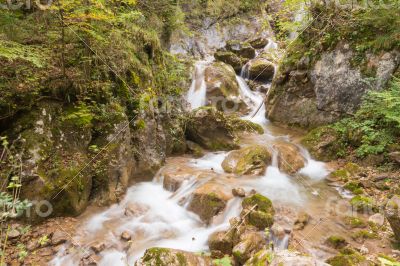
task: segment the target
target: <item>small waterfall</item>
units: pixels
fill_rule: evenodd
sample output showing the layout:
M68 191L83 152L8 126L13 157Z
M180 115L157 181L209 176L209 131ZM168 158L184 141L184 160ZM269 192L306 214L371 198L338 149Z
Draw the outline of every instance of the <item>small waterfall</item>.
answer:
M195 65L195 69L193 75L192 83L189 90L186 98L188 102L190 105L190 109L192 110L206 105L206 91L205 74L205 70L207 66L210 62L211 61L210 59L202 61L198 61Z

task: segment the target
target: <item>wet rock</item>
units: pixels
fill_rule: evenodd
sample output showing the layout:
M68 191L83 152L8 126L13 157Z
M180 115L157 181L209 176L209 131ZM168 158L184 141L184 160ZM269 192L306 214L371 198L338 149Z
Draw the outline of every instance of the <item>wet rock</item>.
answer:
M93 252L97 253L95 254L102 252L106 247L106 245L104 243L100 242L98 243L96 243L91 246L90 249L94 251Z
M246 198L242 202L242 207L243 209L241 213L241 217L245 219L247 224L252 225L256 227L260 230L263 230L268 227L271 227L273 223L273 219L275 212L271 201L266 197L259 194L255 194L251 196Z
M249 64L249 70L248 68L249 74L249 78L254 80L263 82L267 82L271 81L274 75L275 71L275 67L273 63L266 59L262 58L257 58L255 59L250 61Z
M382 227L384 224L385 219L383 215L379 213L377 213L369 217L368 221L371 223L372 223L378 226L378 227Z
M243 66L243 60L238 56L232 52L228 51L217 51L214 55L215 59L219 61L223 62L233 67L234 70L239 74Z
M392 229L395 236L396 240L400 241L400 196L398 195L394 195L388 202L385 209L385 216L389 223Z
M294 225L294 230L302 230L307 225L311 218L309 214L305 212L300 212L298 215Z
M265 245L265 240L261 232L249 232L242 236L241 237L241 241L237 244L234 247L232 251L233 256L236 262L240 264L241 265L243 264L256 253L262 249Z
M189 205L189 210L199 215L199 216L204 222L208 224L214 216L218 214L225 209L227 202L231 197L229 192L226 191L226 187L216 183L210 182L203 185L194 191L192 197L191 201Z
M232 52L243 58L252 59L256 56L256 52L255 50L249 43L233 40L227 42L226 47L227 50Z
M329 264L323 262L316 259L311 256L304 255L299 252L286 250L272 252L268 250L264 249L253 256L250 260L246 262L245 266L261 265L282 266L280 265L289 266L329 266Z
M267 38L262 37L258 37L258 38L253 39L249 41L250 44L253 48L258 49L262 49L266 46L268 45L269 41Z
M272 157L270 153L266 147L259 145L253 145L234 151L230 152L222 163L222 167L225 171L225 172L238 174L241 175L260 175L264 173L267 167L272 161Z
M214 151L230 150L239 148L235 140L237 135L242 132L253 132L262 134L263 130L260 126L251 122L242 120L234 116L228 116L212 107L203 107L193 111L190 115L186 127L186 135L187 139L196 143L206 149Z
M184 181L190 179L192 176L190 174L175 172L170 171L172 172L169 172L163 173L164 178L163 181L163 188L167 190L173 192L177 191L181 186Z
M98 264L101 259L100 257L95 254L91 254L87 256L83 258L82 258L79 264L79 266L94 266L98 265Z
M246 193L244 189L242 188L235 188L233 189L232 190L232 195L236 197L245 197L246 195Z
M278 239L283 239L285 237L286 233L284 228L280 225L276 223L274 223L271 228L270 231L272 232L273 236L277 238Z
M142 204L137 203L129 202L125 208L124 215L126 216L133 217L137 217L143 215L148 211L149 207Z
M221 62L216 62L209 66L205 69L206 95L209 105L216 107L218 110L226 112L236 112L243 108L246 106L242 100L240 96L239 89L239 85L237 81L235 71L232 66L226 64Z
M121 233L121 239L125 241L127 241L131 240L131 236L130 232L126 231L125 231Z
M305 158L301 155L300 150L296 145L289 143L284 142L286 143L278 143L273 145L273 148L278 151L278 165L280 170L286 173L290 174L294 174L298 172L299 170L305 166Z
M227 231L219 231L221 232L216 232L210 235L209 240L208 238L208 243L210 251L219 251L220 253L230 255L232 252L233 245L232 230L231 232Z
M189 266L208 265L212 265L211 259L209 257L198 255L192 253L179 250L163 248L151 248L146 250L146 251L142 258L135 263L136 266L180 266L185 265Z
M57 231L54 232L51 238L51 244L55 246L56 245L62 244L68 241L69 237L68 234L62 231L57 230Z

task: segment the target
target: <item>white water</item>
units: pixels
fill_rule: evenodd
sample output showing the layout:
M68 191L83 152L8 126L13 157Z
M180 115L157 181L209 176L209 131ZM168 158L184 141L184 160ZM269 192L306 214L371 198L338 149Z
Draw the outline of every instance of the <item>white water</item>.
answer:
M187 164L194 172L192 177L185 181L175 194L163 188L163 176L157 175L153 182L145 182L137 184L129 189L123 201L110 207L106 210L96 214L84 222L74 239L84 250L89 248L93 243L104 242L108 247L98 255L102 258L97 265L132 265L149 247L165 247L197 252L207 250L207 240L210 234L216 231L225 230L229 227L229 219L238 216L241 210L241 200L237 198L230 199L225 211L213 219L212 223L208 226L201 222L198 216L187 210L190 197L194 190L211 179L222 184L229 189L240 187L248 192L253 189L270 198L275 203L282 203L300 207L305 203L310 195L303 184L292 177L281 172L278 168L277 155L275 150L273 162L262 176L255 177L225 178L221 164L228 152L207 153L203 158L188 160ZM274 136L268 132L268 121L265 116L264 96L259 92L255 92L250 89L244 79L246 68L244 68L242 77L236 77L240 87L240 95L251 111L243 117L261 125L266 129L264 139L281 139L288 140L287 137ZM192 110L206 104L206 91L204 79L204 68L211 62L207 60L196 63L193 81L186 97ZM323 179L328 173L323 163L313 160L303 147L301 151L307 162L305 167L298 172L314 181ZM51 264L62 266L77 265L84 252L77 249L73 252L68 252L63 247ZM143 210L138 216L130 217L124 214L126 207L132 204L139 205ZM208 178L198 180L196 172L200 173L207 171L218 174L221 180L215 179L212 175ZM125 230L132 235L133 241L130 247L124 242L120 240L120 236ZM285 248L287 244L287 238L276 242L280 248ZM275 49L277 44L270 42L268 49Z

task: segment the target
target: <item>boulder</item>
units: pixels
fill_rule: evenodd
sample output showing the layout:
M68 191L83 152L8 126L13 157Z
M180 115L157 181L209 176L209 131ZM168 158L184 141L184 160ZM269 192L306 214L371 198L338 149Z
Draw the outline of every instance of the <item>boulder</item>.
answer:
M270 153L266 147L259 145L252 145L241 149L230 152L222 163L222 167L225 171L225 172L238 174L239 175L260 175L264 173L267 167L272 161L272 157Z
M124 212L125 216L132 217L137 217L143 215L148 211L149 207L145 205L133 202L129 202L126 206Z
M171 172L167 172L163 173L164 178L163 181L163 185L164 189L173 192L177 191L181 186L184 181L189 179L193 177L192 176L190 173L184 173L175 171L169 171Z
M209 182L194 190L189 206L189 210L197 214L201 219L203 221L208 224L214 216L218 214L225 209L228 200L232 198L231 194L227 191L225 186L214 182Z
M208 240L208 245L211 252L214 251L219 251L220 253L230 255L232 252L234 242L233 241L233 236L232 238L233 231L222 231L218 232L215 232L211 234Z
M275 72L275 68L274 64L270 61L266 59L262 58L257 58L250 61L248 70L249 72L249 78L254 80L263 82L267 82L271 81L273 77Z
M368 222L369 222L379 227L382 227L384 225L385 219L383 215L379 213L377 213L369 217Z
M393 152L389 153L389 158L393 161L399 164L400 164L400 152L398 151Z
M257 37L259 38L255 38L249 41L250 44L253 48L258 49L262 49L266 46L268 45L269 41L267 38L261 37Z
M241 217L245 220L247 224L257 227L259 230L263 230L272 226L274 219L275 210L274 209L271 201L266 197L260 194L256 193L256 194L246 198L242 201L242 207L243 209L241 213Z
M237 135L242 132L254 132L262 134L264 130L258 125L249 121L242 120L235 116L229 116L211 107L201 107L201 108L194 110L189 116L186 126L186 130L185 134L187 139L196 143L206 149L214 151L230 150L239 148L235 140Z
M235 112L241 109L245 108L245 103L241 100L239 92L239 85L236 78L236 74L234 68L227 64L220 62L216 62L206 68L205 71L206 95L209 105L214 106L219 110L224 111L231 111Z
M400 241L400 196L398 195L394 195L388 202L385 209L385 216L389 223L392 229L395 236L396 240Z
M299 252L286 250L279 250L272 253L272 252L266 249L262 249L244 264L246 266L260 265L281 266L281 265L288 266L328 266L330 265L322 261L316 259L311 256L304 255Z
M58 230L54 232L51 238L51 244L55 246L61 244L62 244L68 241L69 239L69 238L68 234L62 231Z
M203 265L205 266L212 265L211 259L208 257L180 250L171 249L165 248L159 248L155 247L146 250L145 254L135 263L135 266L180 266L184 265L189 266L194 266Z
M273 148L278 152L278 165L280 170L286 173L290 174L294 174L298 172L299 170L305 166L305 158L301 155L300 150L296 145L290 143L284 142L281 143L273 144Z
M231 40L233 41L228 41L225 48L227 50L232 52L243 58L252 59L256 56L256 52L254 48L250 45L250 43Z
M233 67L233 69L237 72L235 73L240 73L241 70L244 64L243 60L238 56L234 53L229 51L217 51L214 55L215 59L222 62L227 64Z
M246 261L259 251L265 246L266 240L265 240L262 232L255 232L250 231L241 236L241 241L233 247L232 253L235 260L239 265L243 265Z
M195 158L199 158L203 156L204 156L205 153L201 146L191 141L186 141L187 150L187 154L188 153L192 154Z
M325 241L327 245L335 249L341 249L345 247L348 243L344 237L340 236L333 235L329 237Z

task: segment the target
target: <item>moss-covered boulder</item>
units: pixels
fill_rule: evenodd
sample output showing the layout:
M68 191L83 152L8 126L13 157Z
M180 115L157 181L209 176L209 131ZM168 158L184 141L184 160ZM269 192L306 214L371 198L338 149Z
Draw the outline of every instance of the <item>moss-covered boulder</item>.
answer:
M262 37L259 37L249 40L249 42L252 47L256 49L261 49L268 45L269 41L267 38Z
M271 81L273 77L275 72L275 68L274 64L270 61L264 58L257 58L250 61L248 70L249 72L249 78L258 81L266 82Z
M360 195L355 195L350 201L350 203L353 209L359 212L364 213L369 213L376 212L378 211L378 207L374 200L374 199L371 198L366 196Z
M230 255L232 252L233 247L234 243L234 239L233 236L234 232L235 231L232 230L228 231L223 231L215 232L211 234L208 240L208 245L211 252L216 251L220 252L221 254L225 254Z
M259 232L250 231L241 236L241 241L233 247L232 253L235 260L239 265L243 265L246 261L259 251L265 247L266 240L263 235L263 233Z
M215 215L217 215L225 209L228 200L232 198L230 191L227 191L226 187L220 184L213 182L209 182L194 190L189 206L189 210L195 213L199 216L201 220L208 224Z
M358 252L352 249L348 248L344 248L339 254L333 257L329 258L326 262L331 265L334 266L348 266L363 265L360 263L363 263L366 259Z
M388 202L385 209L385 216L389 223L397 240L400 241L400 196L398 195L394 195Z
M304 167L306 162L305 158L303 157L299 148L299 147L293 144L286 142L281 142L283 143L278 143L273 145L274 151L275 149L278 153L278 165L280 170L284 172L289 174L293 174L297 173L300 169Z
M329 237L325 241L327 245L335 249L340 249L345 247L348 243L344 237L335 235L333 235Z
M234 68L231 66L222 62L216 62L209 66L205 70L206 96L209 104L216 107L219 110L227 112L236 112L240 110L244 110L246 107L245 103L241 99L239 91L239 86Z
M222 150L230 150L239 148L236 142L236 137L243 132L249 132L262 133L263 129L258 125L249 121L242 120L235 116L229 116L211 107L203 107L193 111L189 116L186 126L186 138L200 145L206 149L215 151Z
M275 210L274 209L271 201L266 197L258 193L246 198L242 202L242 207L243 209L241 213L241 217L245 220L247 224L254 226L261 230L272 226L274 219Z
M253 145L237 150L230 152L222 163L222 168L228 173L234 173L240 175L260 175L264 173L267 166L272 162L272 157L269 151L266 147L259 145Z
M276 266L300 266L298 265L305 266L329 266L329 264L323 262L308 255L302 254L300 252L288 250L275 250L274 252L266 249L263 249L258 252L243 265L248 266L263 266L267 265Z
M180 266L185 265L189 266L208 265L212 265L212 261L210 257L199 255L192 253L180 250L171 249L165 248L159 248L155 247L153 248L147 249L145 253L135 264L137 266L147 265L148 266Z
M234 53L243 58L252 59L256 56L256 52L254 48L252 47L250 43L237 41L238 40L230 40L232 41L228 41L225 48L229 51L233 52Z
M244 64L244 60L234 53L230 51L217 51L214 55L215 59L222 62L227 64L233 67L233 69L237 72L235 73L240 73L241 70Z

